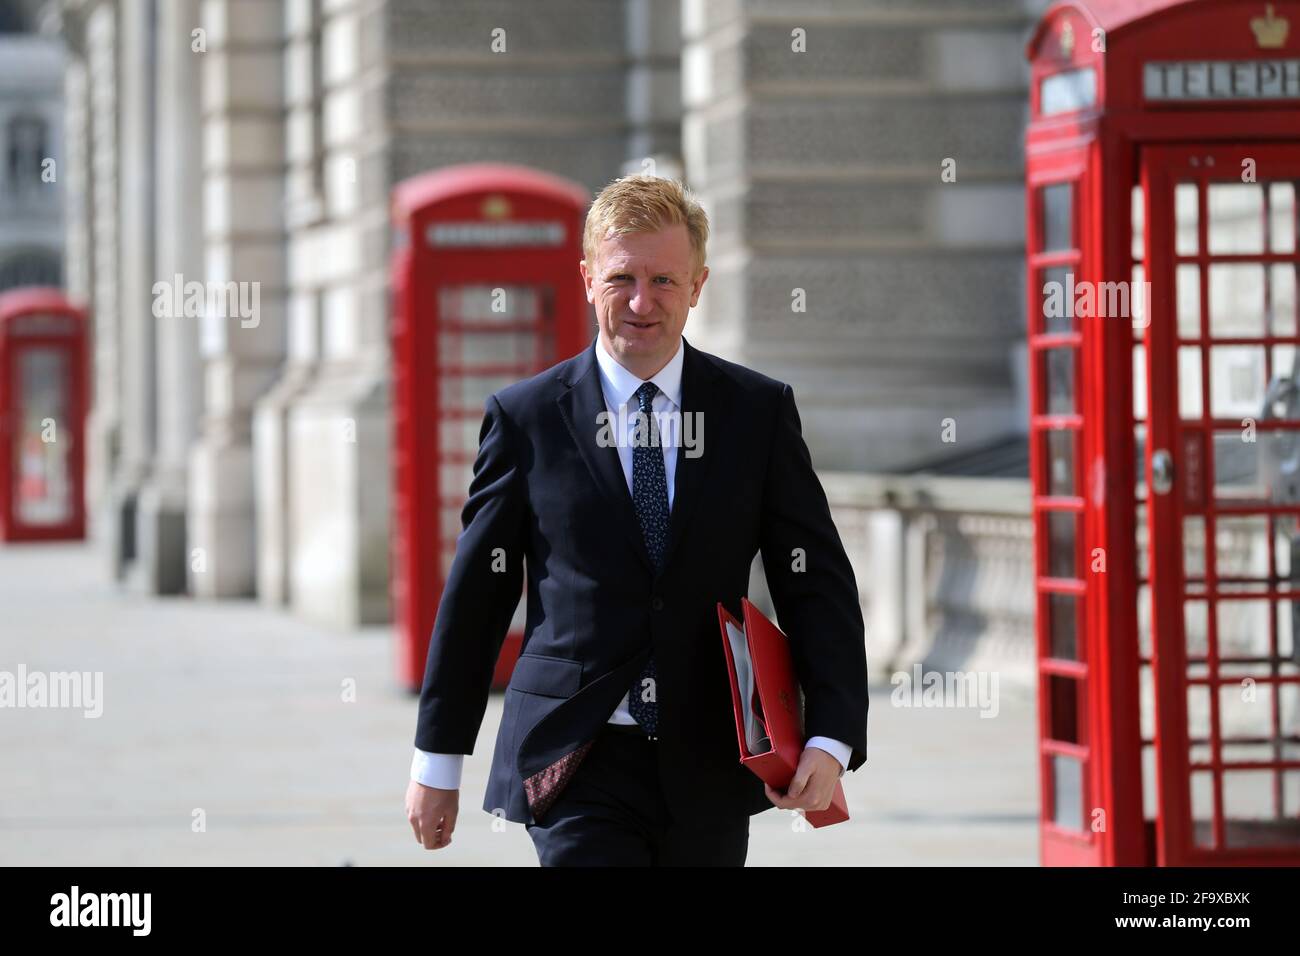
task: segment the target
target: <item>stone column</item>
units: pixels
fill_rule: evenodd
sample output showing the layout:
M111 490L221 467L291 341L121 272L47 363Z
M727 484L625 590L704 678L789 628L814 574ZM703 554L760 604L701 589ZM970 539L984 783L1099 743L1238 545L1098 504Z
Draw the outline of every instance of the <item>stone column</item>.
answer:
M117 19L114 4L101 0L88 5L84 11L84 38L87 88L88 180L90 258L93 263L90 301L94 332L93 406L88 418L88 475L91 500L97 503L90 522L93 536L103 544L112 577L119 577L123 568L123 556L130 531L116 507L111 488L120 453L121 414L119 360L119 343L118 124Z
M208 145L204 179L205 280L210 294L202 319L200 349L204 366L204 411L199 439L191 450L187 533L191 557L188 567L191 592L202 597L252 596L255 584L254 478L251 431L252 405L276 378L285 352L285 260L283 214L283 6L254 0L204 0L202 11L208 52L203 55L202 89L204 141Z
M1023 336L1022 135L1025 116L1023 37L1031 18L1020 0L684 0L683 89L687 113L683 132L689 182L701 192L712 221L710 277L685 333L701 346L793 384L805 434L819 468L858 471L903 468L953 451L943 440L943 420L952 417L962 450L1019 430L1011 372L1012 344Z
M136 558L140 557L137 518L139 490L153 464L156 434L155 405L153 286L154 278L154 91L154 0L118 0L120 90L118 124L120 166L118 182L120 220L118 253L120 276L119 298L121 418L121 455L111 479L110 501L118 523L124 530L117 553L117 576L130 578L138 586Z
M65 10L63 17L63 35L68 51L64 75L64 151L58 181L64 197L64 284L70 298L88 306L88 328L91 367L86 370L91 379L86 437L87 443L85 496L88 521L87 532L93 538L104 530L101 517L105 480L101 446L95 441L98 410L98 380L93 363L99 331L99 318L94 307L95 286L92 193L91 87L86 52L85 21Z
M305 276L319 248L316 231L325 219L323 130L322 51L323 20L320 0L287 0L285 7L285 107L286 212L288 263L287 361L281 376L256 405L253 418L254 485L257 538L257 596L266 604L283 606L290 603L292 490L289 483L289 409L313 379L320 353L320 287Z
M681 124L682 114L680 54L681 42L680 0L624 0L626 41L629 63L626 72L626 112L630 127L627 157L622 170L630 174L646 172L669 178L681 178L683 172L681 150Z
M155 293L167 301L151 315L156 335L157 427L157 458L140 493L137 524L138 562L142 584L149 593L172 594L184 592L187 581L186 517L189 449L197 434L202 379L198 351L198 317L174 308L183 298L185 282L203 280L204 270L202 183L203 160L200 85L203 41L192 32L201 28L199 0L168 0L158 6L156 87L157 97L156 257L152 275Z
M64 148L59 178L64 197L64 283L66 291L72 299L88 304L92 303L94 279L90 177L90 119L88 70L84 57L76 50L70 52L64 75L64 119L65 127Z
M285 515L278 542L264 534L262 554L276 561L277 582L267 573L268 598L287 600L298 615L334 626L351 627L389 620L389 494L391 474L387 331L388 143L390 135L382 87L372 82L384 70L383 17L367 13L358 5L315 5L300 0L289 4L292 28L289 80L291 210L299 227L291 238L292 360L284 381L259 409L259 468L267 467L266 512Z

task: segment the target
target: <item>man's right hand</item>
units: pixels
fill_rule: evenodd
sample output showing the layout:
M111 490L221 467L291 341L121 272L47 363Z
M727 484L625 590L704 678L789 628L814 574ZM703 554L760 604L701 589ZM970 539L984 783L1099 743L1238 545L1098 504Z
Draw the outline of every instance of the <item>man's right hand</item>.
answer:
M411 779L406 796L406 806L408 817L417 841L427 849L438 849L450 843L458 812L458 790L427 787Z

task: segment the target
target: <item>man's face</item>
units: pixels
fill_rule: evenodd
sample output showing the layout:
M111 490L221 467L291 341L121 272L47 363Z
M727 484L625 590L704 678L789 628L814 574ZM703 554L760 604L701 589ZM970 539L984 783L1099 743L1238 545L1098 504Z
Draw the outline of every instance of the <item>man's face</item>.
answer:
M692 276L692 255L687 227L680 222L653 232L606 238L597 249L594 263L580 263L588 300L594 305L602 344L619 363L642 379L648 379L664 367L675 353L690 309L696 305L709 268L702 268L699 276Z

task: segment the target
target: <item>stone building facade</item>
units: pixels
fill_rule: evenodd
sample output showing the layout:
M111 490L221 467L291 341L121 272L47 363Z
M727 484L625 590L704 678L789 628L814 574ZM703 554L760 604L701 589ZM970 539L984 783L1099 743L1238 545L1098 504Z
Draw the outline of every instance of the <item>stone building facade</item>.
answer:
M389 193L398 180L451 163L503 160L557 172L595 191L627 170L683 174L711 215L710 280L685 332L693 343L793 383L816 463L829 472L893 471L943 454L943 420L953 419L963 448L1023 432L1022 331L1024 39L1043 3L1032 0L161 0L58 0L70 56L66 70L68 287L92 306L96 333L91 495L97 533L114 575L145 592L257 598L340 628L389 619ZM256 310L211 307L220 291ZM190 283L203 286L203 308L188 309Z
M65 57L63 43L55 33L55 22L36 0L25 2L0 2L0 291L22 285L62 285L63 267L62 190L60 172L63 156L62 89Z

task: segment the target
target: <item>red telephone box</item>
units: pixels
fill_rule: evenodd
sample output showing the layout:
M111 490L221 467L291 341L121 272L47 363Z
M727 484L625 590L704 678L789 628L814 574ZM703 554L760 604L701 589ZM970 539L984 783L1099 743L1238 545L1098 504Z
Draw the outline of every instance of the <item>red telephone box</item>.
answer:
M392 330L394 442L394 593L398 631L398 678L413 691L421 687L430 636L461 528L460 513L468 493L486 401L492 393L575 354L589 344L596 331L578 268L588 193L582 186L541 171L504 164L473 164L442 169L398 183L392 197L397 246L392 265L395 310ZM494 686L505 687L522 642L526 601L521 599L496 667Z
M1297 188L1300 184L1300 2L1240 0L1071 0L1047 11L1027 48L1032 65L1031 121L1027 136L1027 249L1033 509L1035 536L1043 864L1300 864L1300 329L1297 325Z
M86 407L86 316L55 288L27 287L0 293L0 540L13 541L82 539L85 534L84 480L84 419Z

